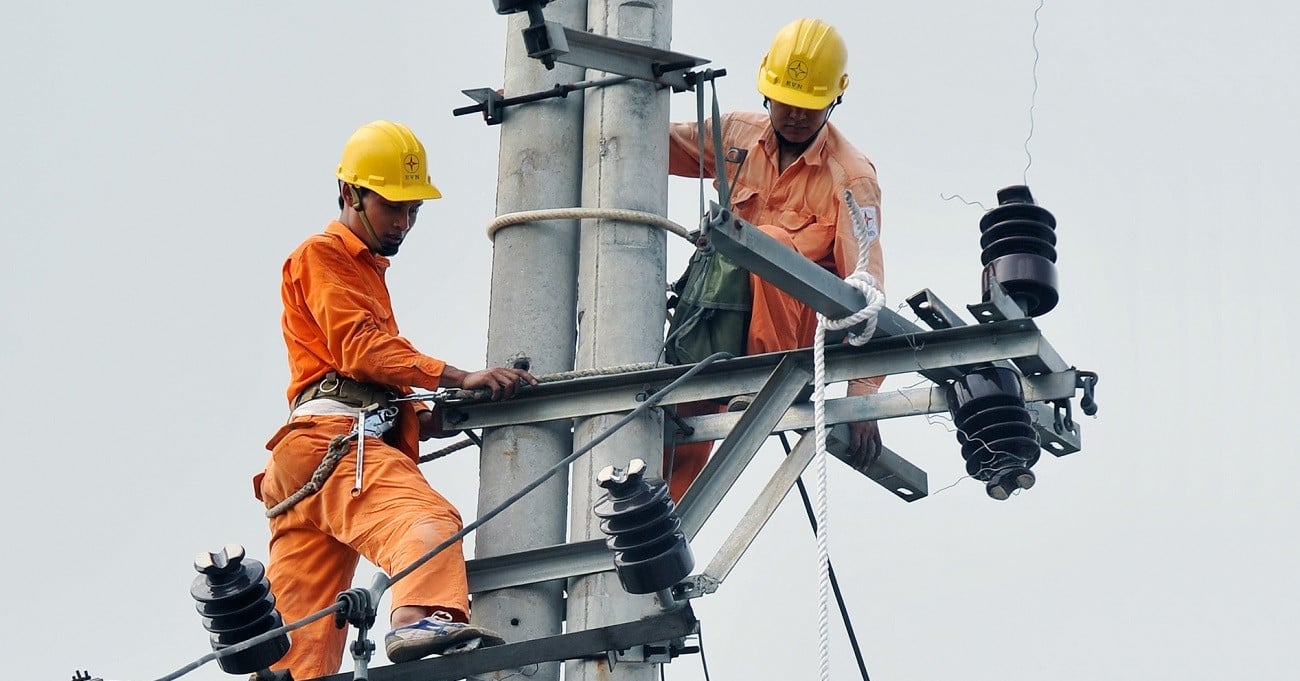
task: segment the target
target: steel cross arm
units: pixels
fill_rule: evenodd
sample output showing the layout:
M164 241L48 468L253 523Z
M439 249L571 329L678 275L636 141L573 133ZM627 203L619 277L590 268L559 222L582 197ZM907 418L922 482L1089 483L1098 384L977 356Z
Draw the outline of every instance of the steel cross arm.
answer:
M486 558L466 560L470 593L476 593L614 570L614 553L606 547L605 540L596 539L555 545Z
M779 288L828 318L837 319L849 316L864 308L866 301L863 293L799 253L787 247L715 203L711 203L704 234L715 248L742 267ZM887 308L879 312L875 338L913 334L923 331L920 327L904 319ZM922 374L937 384L960 378L964 372L953 367L926 369Z
M828 425L869 420L878 420L949 412L944 389L937 387L884 391L876 395L856 396L826 400L826 419ZM1077 371L1067 370L1062 372L1021 377L1026 403L1040 402L1072 398L1076 391ZM741 415L736 413L720 413L681 418L684 424L694 429L692 433L678 438L677 443L686 443L721 439L735 427ZM773 432L813 428L813 405L809 403L793 404L776 425Z
M965 372L951 368L1012 358L1027 373L1063 372L1069 368L1028 318L934 331L919 331L902 336L875 339L860 348L839 343L826 349L827 382L836 382L861 377L916 372L929 376L938 371L950 371L959 376ZM443 428L449 431L532 423L630 411L654 391L682 375L691 366L683 365L555 382L524 389L515 399L499 401L446 401L440 410ZM779 362L789 355L811 362L811 349L736 358L713 364L663 398L663 405L719 398L756 392Z
M677 640L696 633L698 622L687 605L674 610L635 621L499 646L478 649L456 654L369 669L368 681L456 681L496 671L519 668L539 663L574 659L603 658L611 651L625 650L639 645ZM316 681L353 681L353 672L346 672L320 678Z

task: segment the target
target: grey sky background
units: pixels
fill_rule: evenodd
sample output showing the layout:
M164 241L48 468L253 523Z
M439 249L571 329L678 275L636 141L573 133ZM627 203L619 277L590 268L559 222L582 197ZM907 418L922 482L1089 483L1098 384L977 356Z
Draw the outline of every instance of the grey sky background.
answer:
M189 592L194 554L237 541L264 560L268 531L249 481L267 458L262 445L284 419L286 368L279 328L278 272L285 254L335 215L333 173L343 141L357 125L382 116L409 123L428 145L433 178L447 198L429 204L388 277L402 331L426 352L468 369L483 366L491 247L482 230L494 212L497 130L449 111L468 102L460 89L500 85L507 23L487 2L6 2L0 34L0 154L9 172L2 191L11 254L0 272L0 373L9 392L0 420L7 453L3 521L6 677L65 680L78 668L115 681L155 680L210 650ZM1038 323L1066 361L1100 373L1098 418L1083 420L1084 451L1039 463L1036 488L997 504L971 479L910 506L835 463L831 484L831 550L874 680L1295 678L1300 561L1295 402L1293 234L1296 185L1300 9L1283 2L1048 2L1040 13L1038 84L1029 186L1059 220L1061 305ZM978 209L938 198L942 191L993 205L995 189L1023 180L1031 91L1033 1L881 3L680 2L675 5L673 49L709 58L731 73L720 84L725 109L758 107L753 72L776 28L799 15L822 16L849 37L851 86L833 120L879 167L890 306L927 286L956 309L979 299ZM718 593L696 602L713 679L816 677L815 544L796 499L790 499ZM928 471L933 492L962 477L958 446L942 419L885 422L884 442ZM773 441L694 546L704 563L781 458ZM473 516L478 458L471 450L423 468L435 487ZM695 223L695 182L673 181L670 218ZM857 678L848 643L833 623L834 678ZM696 655L669 665L668 679L703 679ZM676 96L675 118L694 116L690 95ZM667 277L676 277L687 252L674 244ZM212 663L186 678L229 679ZM916 379L900 375L885 388L905 388Z

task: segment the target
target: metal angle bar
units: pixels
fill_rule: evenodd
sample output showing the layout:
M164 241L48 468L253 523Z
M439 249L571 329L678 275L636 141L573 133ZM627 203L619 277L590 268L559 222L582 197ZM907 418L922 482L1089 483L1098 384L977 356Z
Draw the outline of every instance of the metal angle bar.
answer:
M848 316L865 307L866 297L858 290L799 253L783 245L754 226L738 218L715 203L710 203L707 236L714 247L739 265L799 300L832 320ZM878 316L875 338L920 333L921 328L888 309L882 309ZM951 368L927 369L921 373L936 383L959 379L966 372Z
M470 594L518 586L597 573L614 569L613 554L602 539L595 539L527 550L504 555L466 561Z
M691 88L685 77L686 70L709 63L709 60L620 39L564 27L564 36L567 43L567 51L557 51L554 56L557 61L598 71L603 71L670 86L679 91Z
M874 395L846 397L827 400L825 406L828 425L868 420L878 420L949 412L944 389L933 387L888 391ZM1068 370L1063 372L1022 377L1021 382L1027 403L1067 399L1075 395L1077 371ZM678 444L720 439L733 429L740 417L736 412L685 417L680 420L694 431L678 439ZM809 402L791 406L774 428L773 432L807 429L813 427L813 407Z
M928 477L925 471L914 465L883 445L877 458L866 466L848 456L849 430L847 424L841 424L829 429L827 436L827 452L832 455L904 501L910 503L928 496Z
M810 433L801 438L773 475L745 514L719 549L703 574L720 584L734 567L774 513L816 452L815 437Z
M501 670L514 669L540 663L572 659L603 658L610 651L624 650L639 645L680 639L695 633L698 623L689 606L635 621L517 643L478 649L456 654L393 665L370 668L368 681L453 681ZM316 681L353 681L353 672L345 672L320 678Z
M907 298L907 302L915 314L933 329L955 328L967 325L966 321L950 308L927 287Z
M826 348L828 383L860 377L912 372L930 375L943 368L1011 358L1034 364L1043 370L1029 373L1063 372L1069 369L1038 331L1032 320L1025 319L936 331L924 331L897 337L879 337L860 348L839 344ZM449 401L440 408L444 430L459 430L566 419L631 410L647 395L683 374L691 366L685 365L548 383L527 390L515 399L499 401ZM664 405L755 392L763 383L774 366L786 356L797 356L811 362L811 349L736 358L714 364L664 398Z
M830 272L772 238L756 227L738 218L715 203L711 203L705 235L716 249L744 268L775 285L820 313L832 318L842 318L861 310L865 303L865 295Z
M1063 422L1058 425L1055 406L1039 402L1027 405L1033 419L1032 424L1038 434L1042 449L1058 457L1081 451L1081 435L1079 425L1076 421L1068 425Z
M798 355L788 355L781 362L750 405L742 414L735 427L714 452L696 480L685 493L678 507L682 531L688 540L693 539L757 452L778 421L812 377L812 368Z

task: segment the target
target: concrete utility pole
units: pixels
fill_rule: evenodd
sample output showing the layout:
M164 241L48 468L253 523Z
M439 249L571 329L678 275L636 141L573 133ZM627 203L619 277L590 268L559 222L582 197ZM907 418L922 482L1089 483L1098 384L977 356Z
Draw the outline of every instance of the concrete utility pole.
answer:
M505 365L521 354L528 356L532 373L545 374L571 370L575 364L578 221L550 221L507 227L497 233L494 244L487 356L488 366ZM497 214L545 208L570 208L580 205L583 109L581 94L510 108L501 126ZM489 510L573 451L569 421L502 427L485 431L480 463L479 516ZM561 473L478 531L474 557L485 558L566 542L567 477ZM473 601L473 619L502 633L509 643L561 634L564 613L562 581L551 582L481 593ZM520 12L508 20L504 86L507 96L526 94L584 79L585 69L560 63L548 72L540 62L528 57L520 36L528 17ZM583 30L587 11L585 0L563 0L548 7L548 19ZM528 678L537 681L559 681L560 663L546 663ZM511 675L509 671L490 676L499 679Z
M608 367L656 360L660 353L665 318L666 236L662 230L634 223L604 220L580 234L578 368ZM587 91L583 148L583 206L623 208L666 215L667 194L667 156L668 90L640 80ZM594 485L596 473L607 465L625 466L632 458L644 458L655 476L660 472L663 435L662 415L656 412L622 429L572 467L571 541L604 537L590 508L603 491ZM634 620L659 610L652 597L628 595L613 572L572 579L566 616L571 632ZM666 50L671 38L671 0L588 0L587 23L591 32ZM659 676L655 664L621 660L612 671L605 660L567 662L565 678L571 681L651 681ZM575 447L589 441L621 415L613 414L578 420L574 432Z

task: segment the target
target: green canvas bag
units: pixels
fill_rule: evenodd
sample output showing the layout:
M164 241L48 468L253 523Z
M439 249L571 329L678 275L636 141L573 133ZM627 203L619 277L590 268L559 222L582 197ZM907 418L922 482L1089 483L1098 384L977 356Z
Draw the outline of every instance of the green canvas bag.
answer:
M695 363L717 352L727 352L739 357L745 354L751 307L750 273L722 255L710 249L693 254L684 273L671 287L675 297L668 302L671 314L665 346L665 360L672 364Z

